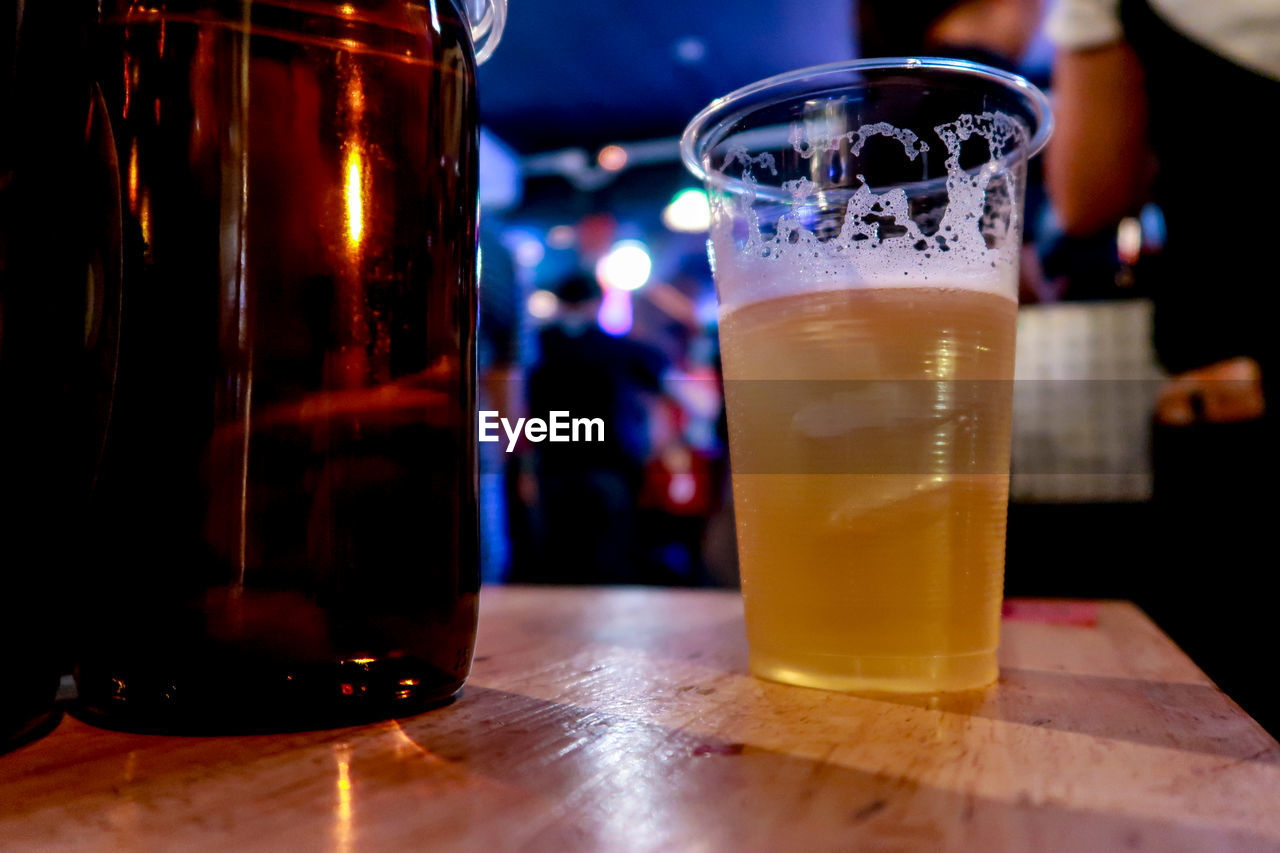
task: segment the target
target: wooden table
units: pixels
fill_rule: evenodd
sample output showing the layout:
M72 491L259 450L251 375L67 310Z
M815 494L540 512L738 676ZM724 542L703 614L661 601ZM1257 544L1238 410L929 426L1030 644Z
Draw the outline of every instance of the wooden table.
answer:
M1280 850L1280 746L1234 705L1131 604L1013 602L1006 615L1000 684L979 694L928 700L867 698L765 683L747 676L740 599L725 591L492 588L484 592L479 649L472 679L459 702L416 717L342 730L254 737L195 738L131 735L98 730L68 717L47 737L0 758L0 847L258 850L303 849L764 850Z

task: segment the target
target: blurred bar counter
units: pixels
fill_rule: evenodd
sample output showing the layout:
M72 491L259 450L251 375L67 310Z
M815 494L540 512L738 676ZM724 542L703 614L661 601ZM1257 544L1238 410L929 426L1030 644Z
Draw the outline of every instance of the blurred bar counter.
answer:
M497 587L484 590L478 656L464 695L452 705L414 717L340 730L250 737L190 738L125 734L95 729L68 716L50 736L0 757L0 848L222 849L731 850L1280 850L1280 746L1212 684L1138 609L1124 602L1011 600L1006 606L1000 683L981 693L920 700L850 696L760 682L747 674L740 597L727 591Z

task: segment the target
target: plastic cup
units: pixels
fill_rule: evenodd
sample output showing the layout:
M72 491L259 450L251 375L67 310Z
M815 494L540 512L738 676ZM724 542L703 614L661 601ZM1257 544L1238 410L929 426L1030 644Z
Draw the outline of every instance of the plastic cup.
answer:
M691 121L681 143L685 163L706 185L713 209L709 245L717 287L738 542L752 671L764 679L837 690L923 692L977 688L995 681L1003 575L1018 267L1027 159L1042 148L1052 127L1046 96L1020 77L968 62L937 59L881 59L822 66L773 77L716 100Z

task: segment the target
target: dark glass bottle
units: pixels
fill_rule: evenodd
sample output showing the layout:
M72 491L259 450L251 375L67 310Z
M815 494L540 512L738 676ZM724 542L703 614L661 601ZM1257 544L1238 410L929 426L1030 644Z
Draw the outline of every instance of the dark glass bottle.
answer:
M368 0L361 2L171 0L165 3L105 2L97 67L114 138L120 184L124 270L112 410L90 514L95 553L77 683L86 713L114 724L209 730L308 726L403 713L452 697L468 674L475 634L478 585L474 366L477 132L473 50L465 19L448 1Z
M84 510L104 419L103 398L94 391L110 362L108 339L101 334L104 259L115 257L109 211L113 194L111 173L100 164L103 140L93 119L87 48L93 18L91 1L71 0L64 4L28 3L0 18L0 257L0 752L49 727L60 676L70 668L65 636L72 623L77 574L75 549L84 537Z

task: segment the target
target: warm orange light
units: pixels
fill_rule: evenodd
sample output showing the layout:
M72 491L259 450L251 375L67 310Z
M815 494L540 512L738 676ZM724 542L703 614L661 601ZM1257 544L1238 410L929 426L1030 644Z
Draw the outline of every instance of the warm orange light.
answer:
M345 202L346 206L347 240L349 248L354 251L360 247L364 229L364 216L363 155L358 144L352 144L347 151L346 160Z
M138 164L138 141L134 139L131 145L128 169L128 195L131 212L137 212L138 206L138 187L139 183Z
M353 818L353 795L350 768L351 750L348 744L343 743L334 746L334 750L338 773L336 783L336 791L337 799L335 812L334 839L336 849L341 853L349 853L353 848L354 837Z
M124 99L122 111L122 116L127 119L129 117L131 98L133 83L130 73L129 61L127 57L124 61L124 66L123 93Z
M607 145L598 152L597 161L601 168L608 171L618 171L626 167L628 155L625 149L617 145Z
M357 68L352 74L347 86L347 98L349 107L351 111L351 121L357 126L363 116L365 101L361 77Z
M365 103L362 80L359 67L355 66L350 69L344 85L349 112L346 117L347 135L344 168L344 194L346 218L346 238L350 254L354 257L360 247L365 229L365 213L367 166L361 128Z
M138 206L138 214L141 233L143 240L145 246L150 247L152 242L152 236L150 202L149 193L143 193L142 197Z
M349 771L349 753L345 750L340 750L339 755L338 764L339 774L337 782L337 788L340 793L342 802L341 811L350 813L350 797L351 785Z

